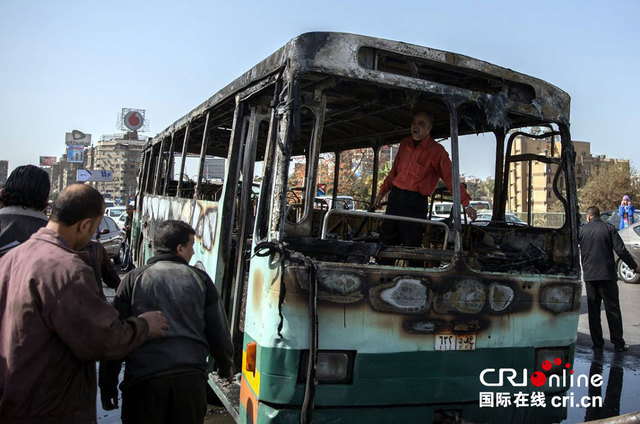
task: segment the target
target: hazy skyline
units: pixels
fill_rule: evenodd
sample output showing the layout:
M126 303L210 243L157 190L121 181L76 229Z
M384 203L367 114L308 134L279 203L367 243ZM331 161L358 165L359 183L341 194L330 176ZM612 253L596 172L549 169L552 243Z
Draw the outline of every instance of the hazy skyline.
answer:
M316 3L283 1L277 3L198 1L166 2L3 0L0 6L0 46L2 53L0 72L0 134L1 159L9 160L9 170L26 163L37 164L39 155L59 156L65 151L64 134L75 129L92 134L94 143L103 135L119 132L115 122L122 108L145 108L149 125L148 137L158 133L292 38L307 31L343 31L396 40L464 54L541 78L567 91L572 98L571 127L572 139L591 142L591 153L632 160L634 168L640 163L640 144L624 130L625 125L634 126L636 100L640 92L635 80L639 67L640 3L629 1L599 2L542 1L532 2L500 1L325 1ZM482 149L474 148L472 139L461 144L461 172L483 178L493 173L493 166L487 162L493 151L481 157Z

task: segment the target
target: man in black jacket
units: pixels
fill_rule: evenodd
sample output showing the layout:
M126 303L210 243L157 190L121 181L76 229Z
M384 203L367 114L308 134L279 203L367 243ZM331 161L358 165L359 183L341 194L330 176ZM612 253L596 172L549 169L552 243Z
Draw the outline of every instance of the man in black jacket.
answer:
M121 416L123 424L164 423L202 423L207 409L206 395L207 355L211 355L215 360L220 376L232 382L233 347L227 322L216 287L205 272L188 264L194 253L194 230L185 222L169 220L158 225L153 240L155 256L151 258L145 266L137 268L127 274L118 288L113 304L123 318L138 315L143 311L159 309L166 315L170 328L162 341L156 340L144 344L126 357L126 365L122 385L122 411ZM110 363L100 377L101 400L105 409L114 409L117 405L117 385L120 363Z
M48 221L47 217L43 212L47 205L49 197L50 185L49 175L41 168L31 165L24 165L16 168L10 175L6 182L5 186L0 192L0 203L4 206L0 210L0 257L9 250L26 241L33 234L46 225Z
M617 275L613 251L632 269L640 273L640 268L626 248L620 236L615 228L600 219L600 212L597 206L592 206L587 209L586 215L587 223L580 228L579 237L583 274L587 295L589 325L594 351L602 351L604 344L600 315L600 307L603 300L609 328L611 341L614 345L615 351L620 352L628 350L623 337L622 317L619 302L619 292L617 284Z

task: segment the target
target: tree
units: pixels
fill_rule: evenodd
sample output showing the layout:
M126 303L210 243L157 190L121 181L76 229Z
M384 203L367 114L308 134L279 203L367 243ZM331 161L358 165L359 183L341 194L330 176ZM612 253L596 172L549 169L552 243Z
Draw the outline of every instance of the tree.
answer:
M472 200L486 200L491 202L493 198L495 182L493 178L487 177L484 181L478 178L473 176L461 176L461 181L466 184L467 188L467 192Z
M585 210L590 206L594 205L599 207L601 211L613 209L617 209L623 196L628 194L634 202L640 202L640 179L635 170L631 169L628 163L606 163L597 168L596 173L578 193L580 210Z

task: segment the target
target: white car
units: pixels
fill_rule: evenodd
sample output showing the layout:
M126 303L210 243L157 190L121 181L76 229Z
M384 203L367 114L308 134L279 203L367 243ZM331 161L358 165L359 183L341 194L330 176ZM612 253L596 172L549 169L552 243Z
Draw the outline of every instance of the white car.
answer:
M106 207L105 209L105 213L104 214L114 219L114 220L121 216L126 210L126 206L114 206L110 207Z
M516 215L514 213L506 212L505 215L505 222L512 224L523 225L528 225ZM476 221L491 221L492 217L492 211L488 212L478 213Z
M492 210L491 204L487 201L481 201L475 200L477 201L470 201L469 205L478 211L478 213L483 212L487 212Z
M318 209L334 209L354 210L354 200L352 196L340 195L336 196L336 203L334 207L333 202L333 195L324 195L322 196L315 196L315 202L314 207Z
M452 210L453 204L452 202L437 202L433 204L433 209L432 218L440 219L449 218ZM475 209L479 213L483 212L484 213L491 212L489 202L483 201L471 201L469 205ZM464 209L461 205L461 214L464 214Z
M125 222L127 217L127 213L125 212L123 212L120 216L114 219L114 220L119 227L119 228L123 229L125 225Z

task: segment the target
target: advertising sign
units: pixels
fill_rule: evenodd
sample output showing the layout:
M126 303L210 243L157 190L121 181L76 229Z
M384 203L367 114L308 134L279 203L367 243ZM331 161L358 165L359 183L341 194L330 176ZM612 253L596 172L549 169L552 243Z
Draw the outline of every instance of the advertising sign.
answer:
M40 167L47 167L55 165L57 162L57 158L54 156L40 156L39 158Z
M88 181L95 182L109 182L113 180L113 171L109 170L92 170L79 169L77 172L77 182L84 182Z
M67 162L72 163L83 163L84 159L84 146L80 146L70 145L67 149Z
M140 112L135 110L131 110L125 114L123 120L124 120L124 124L129 130L134 131L139 129L143 126L144 122L144 117Z
M87 146L91 145L91 134L86 134L78 130L74 130L71 132L66 134L65 139L66 145L71 146Z

